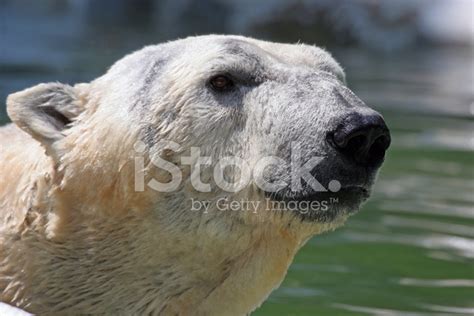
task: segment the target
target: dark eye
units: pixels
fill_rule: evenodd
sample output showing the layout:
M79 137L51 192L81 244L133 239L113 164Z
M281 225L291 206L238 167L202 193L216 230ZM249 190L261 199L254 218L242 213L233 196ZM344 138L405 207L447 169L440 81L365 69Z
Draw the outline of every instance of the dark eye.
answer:
M219 75L215 76L210 79L210 84L211 86L215 91L222 92L228 91L234 87L234 82L228 77L224 75Z

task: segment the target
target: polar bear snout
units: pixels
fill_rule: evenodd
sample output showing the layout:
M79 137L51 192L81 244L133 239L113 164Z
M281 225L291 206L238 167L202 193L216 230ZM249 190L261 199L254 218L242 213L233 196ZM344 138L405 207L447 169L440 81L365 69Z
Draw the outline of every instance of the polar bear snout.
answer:
M348 115L336 129L328 133L327 138L329 144L348 159L360 166L371 168L376 168L380 166L384 159L386 151L390 145L391 139L389 130L382 117L378 114L363 115L358 113Z

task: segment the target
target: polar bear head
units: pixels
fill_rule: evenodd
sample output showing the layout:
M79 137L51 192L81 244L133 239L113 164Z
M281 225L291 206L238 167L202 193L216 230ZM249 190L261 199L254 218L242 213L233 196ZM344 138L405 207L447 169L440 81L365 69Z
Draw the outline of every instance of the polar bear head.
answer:
M230 217L245 221L283 219L287 221L296 218L304 222L327 223L343 219L356 210L367 197L390 142L389 132L380 114L369 108L346 87L342 67L325 51L315 46L271 43L243 37L210 35L194 37L144 48L121 59L104 75L88 84L80 84L73 87L57 83L40 85L12 95L8 100L9 113L13 120L42 144L55 164L61 179L57 181L64 190L81 192L82 200L94 209L110 200L120 200L120 206L131 209L144 207L167 213L166 217L190 221L201 216ZM120 192L124 194L107 195L106 192Z

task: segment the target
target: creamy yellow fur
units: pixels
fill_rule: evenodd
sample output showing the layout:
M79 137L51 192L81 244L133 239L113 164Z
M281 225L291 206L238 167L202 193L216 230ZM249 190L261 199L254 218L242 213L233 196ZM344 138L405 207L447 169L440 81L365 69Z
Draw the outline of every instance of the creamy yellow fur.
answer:
M61 172L57 172L41 147L26 134L12 125L0 128L1 149L1 174L0 191L2 228L0 278L1 300L40 314L59 313L63 314L92 313L141 313L160 310L165 314L240 315L254 309L282 280L296 252L306 239L317 230L313 225L305 228L301 223L290 224L267 221L236 227L216 239L212 234L219 234L222 227L206 227L204 232L175 232L172 227L163 226L151 213L145 193L135 193L125 188L129 184L117 174L114 178L111 171L82 165L82 173L71 176L72 188L62 177ZM163 258L175 257L176 262L166 262L163 267ZM334 223L318 229L325 230L340 223ZM114 168L120 168L120 162L112 163ZM169 284L159 284L160 277ZM80 142L73 145L80 151ZM167 273L175 277L160 276ZM154 281L161 286L155 289ZM84 164L79 158L75 163ZM134 194L143 195L139 199Z

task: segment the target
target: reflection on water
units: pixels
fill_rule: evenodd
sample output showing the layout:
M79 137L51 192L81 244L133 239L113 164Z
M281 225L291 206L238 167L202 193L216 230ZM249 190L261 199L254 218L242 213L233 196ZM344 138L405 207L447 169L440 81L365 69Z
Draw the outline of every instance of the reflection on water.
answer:
M332 233L313 238L297 256L283 284L254 315L361 315L444 315L449 314L474 315L474 220L473 115L474 105L473 52L468 48L430 49L393 54L376 54L361 50L348 49L332 50L347 71L349 85L369 104L382 112L392 132L393 144L379 178L373 197L359 214L350 219L346 226ZM46 21L40 25L41 34L36 34L36 26L26 22L40 9L34 7L30 13L15 17L14 13L2 16L3 23L13 26L26 36L20 42L15 32L2 32L3 47L0 52L0 95L3 99L9 93L43 81L62 81L71 83L90 80L105 71L106 67L122 55L147 43L157 42L165 38L164 33L151 26L141 25L134 28L121 28L115 20L100 21L115 30L118 34L96 32L94 18L81 25L82 11L63 21L64 29ZM3 105L0 112L0 123L7 121ZM272 38L279 39L279 34L271 34Z
M474 312L474 308L463 308L447 306L425 305L425 308L431 312L410 312L403 310L398 310L386 309L367 307L357 306L342 304L335 304L335 306L340 308L344 310L361 313L365 315L384 316L397 316L401 315L408 316L446 316L446 312L447 313L458 315L472 315Z

